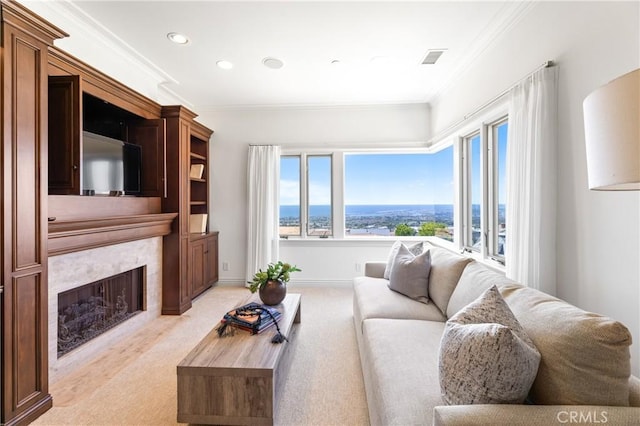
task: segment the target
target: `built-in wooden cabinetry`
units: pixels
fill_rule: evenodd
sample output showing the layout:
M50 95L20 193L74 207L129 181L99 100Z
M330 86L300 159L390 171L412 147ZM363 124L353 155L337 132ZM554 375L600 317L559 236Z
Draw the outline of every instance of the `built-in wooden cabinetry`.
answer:
M161 212L178 214L163 242L163 314L181 314L191 307L191 300L213 284L218 279L217 232L191 232L191 215L207 215L209 207L208 161L209 143L212 131L194 120L197 115L183 106L161 106L105 76L96 70L56 48L50 50L49 70L50 108L57 111L50 121L49 145L57 154L48 161L51 167L49 193L59 195L78 195L82 193L81 173L82 165L82 129L142 146L143 159L141 196L161 198ZM197 176L191 176L191 165L201 166L203 172ZM54 227L63 229L57 223Z
M56 59L55 64L50 66L50 74L48 82L49 92L48 107L52 112L49 116L49 145L51 154L49 158L49 193L59 195L81 195L83 187L82 182L82 131L84 130L131 143L140 146L142 150L141 186L139 196L161 197L165 195L165 122L159 117L160 106L138 94L134 96L141 99L134 104L130 100L118 101L124 108L104 99L95 96L96 90L88 76L97 72L89 67L67 56L60 55L58 50L52 49L52 57ZM125 108L135 106L137 114ZM129 98L135 97L129 93Z
M209 287L218 277L218 234L207 229L201 233L190 233L190 214L206 214L209 208L208 159L210 130L194 121L195 114L182 107L163 107L53 46L53 40L67 35L13 1L0 0L0 78L2 126L0 160L0 274L0 379L0 423L9 425L28 424L52 406L52 399L48 391L48 340L49 324L47 278L48 257L106 245L163 235L163 313L179 315L191 306L191 299ZM140 197L82 197L82 158L83 130L117 138L139 146L142 152ZM203 176L190 178L191 163L203 165Z
M192 298L196 297L218 280L218 253L217 249L218 245L217 239L218 235L216 232L201 234L192 234L190 238L190 258L191 284L190 289Z
M194 120L197 115L183 106L167 106L162 108L162 116L166 119L167 141L166 149L167 169L167 196L162 199L163 211L174 211L179 213L170 236L165 237L163 248L163 314L181 314L190 308L192 299L208 288L217 280L218 269L217 232L209 232L205 224L204 232L191 232L195 215L207 214L209 207L208 170L209 142L212 131ZM191 177L192 165L204 165L202 175Z
M1 0L1 72L2 125L0 163L0 190L2 201L0 213L1 304L1 406L0 424L27 424L52 406L52 400L48 390L48 364L47 216L47 71L48 49L54 39L64 37L65 33L37 17L18 4Z
M49 194L81 194L80 177L80 158L81 118L81 103L80 76L75 75L67 76L52 76L48 78L48 105L50 125L48 131L49 147L48 164Z

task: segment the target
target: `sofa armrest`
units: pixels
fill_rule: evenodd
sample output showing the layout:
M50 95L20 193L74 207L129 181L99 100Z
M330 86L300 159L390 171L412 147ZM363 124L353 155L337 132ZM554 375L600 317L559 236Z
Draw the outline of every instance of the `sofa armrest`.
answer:
M364 273L366 277L379 278L384 278L384 272L386 268L386 261L370 261L365 263Z
M632 407L602 406L572 405L526 405L491 404L487 405L466 405L438 406L434 408L433 419L433 426L494 425L523 425L540 426L574 424L600 424L623 425L638 425L640 421L640 413L638 408Z

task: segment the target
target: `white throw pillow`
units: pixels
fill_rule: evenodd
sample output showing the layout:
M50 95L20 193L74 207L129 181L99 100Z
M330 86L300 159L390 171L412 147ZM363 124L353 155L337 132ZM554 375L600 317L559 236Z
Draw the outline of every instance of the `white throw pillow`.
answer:
M401 245L404 244L400 241L395 241L391 248L388 256L387 263L383 276L385 279L389 279L391 274L392 265L395 258ZM408 247L409 252L411 252L415 257L423 252L423 242L419 242Z
M519 404L524 402L535 379L540 361L540 354L502 297L496 286L493 286L447 321L441 342L439 357L439 374L441 390L444 401L450 405L479 404Z
M428 250L416 256L411 253L405 245L401 245L394 260L388 285L390 289L423 303L429 303L428 291L430 266L431 262L430 251Z

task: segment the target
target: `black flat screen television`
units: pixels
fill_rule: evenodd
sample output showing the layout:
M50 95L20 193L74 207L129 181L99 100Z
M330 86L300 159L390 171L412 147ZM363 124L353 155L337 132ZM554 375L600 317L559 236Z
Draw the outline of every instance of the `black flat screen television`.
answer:
M135 195L140 193L141 185L141 146L128 143L123 141L84 131L82 145L82 184L83 194L92 195Z

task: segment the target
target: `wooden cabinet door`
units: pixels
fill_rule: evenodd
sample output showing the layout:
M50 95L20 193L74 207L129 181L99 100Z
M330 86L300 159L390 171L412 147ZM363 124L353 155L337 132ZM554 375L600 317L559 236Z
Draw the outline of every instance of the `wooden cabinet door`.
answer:
M32 14L18 3L1 0L0 5L0 70L2 131L0 138L0 198L0 252L2 321L0 379L0 423L4 425L28 424L52 406L52 398L48 391L48 349L47 228L48 157L47 142L48 127L47 110L48 81L47 76L47 53L55 38L62 37L64 33Z
M206 267L207 274L206 279L207 287L218 281L218 236L217 232L211 234L207 239L207 249L205 253L206 257Z
M49 124L48 133L48 144L49 148L48 155L48 178L49 194L64 195L81 194L80 172L81 160L80 137L82 125L81 120L81 93L79 76L50 76L48 82L48 120Z
M205 258L206 246L206 239L198 239L190 243L190 251L191 253L189 267L190 271L191 291L191 298L195 297L204 291L205 287L205 276L206 262Z
M139 195L153 197L166 197L167 193L166 180L166 159L165 155L166 133L166 123L164 119L156 119L154 120L146 120L129 124L127 128L127 134L128 142L141 146L141 156L142 160L141 169L141 191Z

